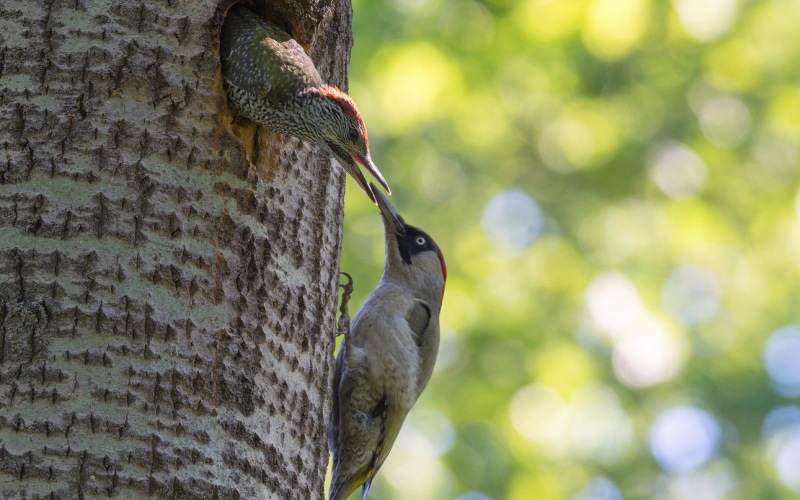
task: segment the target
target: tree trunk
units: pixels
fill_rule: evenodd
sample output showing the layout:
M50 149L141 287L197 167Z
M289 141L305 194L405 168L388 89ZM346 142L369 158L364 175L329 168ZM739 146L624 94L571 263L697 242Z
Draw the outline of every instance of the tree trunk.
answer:
M24 0L0 4L0 408L0 498L322 498L326 462L327 396L334 338L334 322L345 174L327 158L294 139L266 133L247 123L232 125L221 84L218 35L226 7L207 0L149 0L100 2L93 0ZM350 1L271 1L269 14L283 21L316 62L324 79L344 87L351 43Z

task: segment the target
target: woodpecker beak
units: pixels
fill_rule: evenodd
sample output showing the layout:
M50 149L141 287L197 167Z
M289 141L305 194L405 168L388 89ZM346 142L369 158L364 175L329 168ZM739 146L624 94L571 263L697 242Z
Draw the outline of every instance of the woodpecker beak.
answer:
M391 195L391 190L388 184L378 169L374 164L371 159L368 151L367 154L363 156L356 153L351 153L354 161L361 164L378 180L382 187L386 190L389 195Z
M359 186L370 198L376 204L375 196L371 188L371 184L368 186L367 181L358 166L355 162L345 163L345 168L352 176L357 182Z
M348 173L355 179L359 186L369 197L373 202L377 204L376 200L371 188L358 165L359 162L366 167L369 172L382 182L382 185L386 186L388 191L388 186L380 173L372 162L368 154L363 158L342 148L333 142L326 141L327 145L334 154L336 158Z
M374 184L370 183L370 187L375 196L377 204L379 208L387 230L391 229L396 235L402 235L406 230L406 224L404 220L391 204L386 197Z

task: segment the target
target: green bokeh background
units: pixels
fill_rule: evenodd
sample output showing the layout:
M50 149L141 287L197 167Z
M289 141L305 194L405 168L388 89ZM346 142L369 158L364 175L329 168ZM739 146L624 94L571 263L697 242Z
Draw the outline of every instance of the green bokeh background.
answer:
M763 349L774 331L797 322L800 309L800 225L797 200L800 175L800 0L353 0L355 37L349 87L369 128L372 156L393 188L392 200L408 222L427 229L445 252L449 272L442 316L442 341L437 370L371 490L372 499L440 499L793 498L800 494L800 427L794 416L764 430L766 417L779 407L790 417L798 404L797 387L777 387L767 371ZM348 179L342 269L355 276L354 312L377 282L383 267L383 235L377 210ZM667 423L666 444L654 443L658 418ZM677 408L688 410L689 420L664 417ZM652 451L664 445L670 458L657 460Z

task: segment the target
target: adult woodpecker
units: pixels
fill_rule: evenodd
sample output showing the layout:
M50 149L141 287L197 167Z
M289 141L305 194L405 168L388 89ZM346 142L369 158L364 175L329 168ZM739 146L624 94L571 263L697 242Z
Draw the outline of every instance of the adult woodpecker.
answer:
M237 113L273 131L290 135L325 147L355 179L361 188L375 203L375 199L358 165L363 165L390 194L389 186L370 157L366 127L354 102L348 95L336 87L324 84L313 62L301 46L280 28L258 17L246 7L235 4L229 11L222 28L221 39L221 57L223 80L230 104Z
M329 500L343 500L362 485L362 499L366 498L372 481L389 454L405 418L430 379L437 355L439 342L439 318L446 278L446 266L441 250L427 233L406 223L381 192L374 189L384 226L386 257L383 276L353 320L337 355L333 379L332 396L333 404L329 426L329 448L333 461L332 480L329 491Z

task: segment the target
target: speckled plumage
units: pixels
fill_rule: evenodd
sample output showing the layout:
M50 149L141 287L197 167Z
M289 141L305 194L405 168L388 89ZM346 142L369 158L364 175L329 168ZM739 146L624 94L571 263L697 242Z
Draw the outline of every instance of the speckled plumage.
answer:
M239 114L274 131L294 136L327 148L356 180L361 188L374 200L373 196L358 166L361 162L388 192L389 186L370 158L366 127L352 99L338 88L324 84L313 62L298 43L276 26L258 17L244 6L234 5L230 10L223 25L220 42L223 82L231 107Z
M439 318L446 276L444 260L438 247L424 231L406 224L381 194L376 192L386 231L386 262L383 276L354 319L337 355L332 388L333 405L329 427L329 449L333 459L333 471L328 500L343 500L361 485L364 499L373 479L388 456L406 417L430 379L437 355L439 342Z

